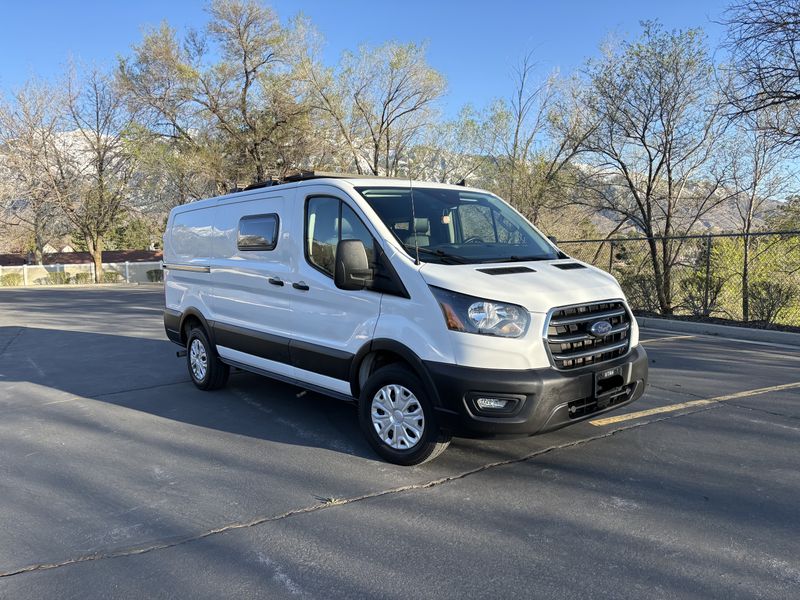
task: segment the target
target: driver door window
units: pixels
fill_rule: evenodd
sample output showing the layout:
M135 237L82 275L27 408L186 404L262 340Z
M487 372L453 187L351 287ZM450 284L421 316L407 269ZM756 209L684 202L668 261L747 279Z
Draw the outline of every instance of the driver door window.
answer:
M329 276L333 278L335 257L338 242L342 240L357 239L364 243L370 265L374 265L375 253L374 239L364 224L351 208L336 198L328 197L316 197L308 199L306 214L306 252L309 263Z

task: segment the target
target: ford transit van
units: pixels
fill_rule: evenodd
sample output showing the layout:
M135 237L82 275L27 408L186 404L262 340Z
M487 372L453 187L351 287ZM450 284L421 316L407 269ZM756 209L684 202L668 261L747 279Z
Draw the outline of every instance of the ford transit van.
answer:
M442 453L452 436L489 437L525 436L550 431L622 407L638 399L645 389L648 369L636 322L616 280L611 275L567 256L508 204L489 192L463 186L307 172L281 182L180 206L171 211L164 238L165 326L168 338L185 348L190 377L199 389L210 390L225 386L232 366L358 404L359 422L368 442L380 456L394 463L413 466Z

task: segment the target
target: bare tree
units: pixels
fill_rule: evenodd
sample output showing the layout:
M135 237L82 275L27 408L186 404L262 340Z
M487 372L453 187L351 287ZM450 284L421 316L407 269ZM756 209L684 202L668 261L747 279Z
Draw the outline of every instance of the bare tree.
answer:
M70 129L59 136L48 172L58 203L77 234L83 239L92 257L95 267L95 280L100 283L103 279L102 254L106 240L111 233L129 198L129 185L134 168L133 158L127 150L125 136L131 125L131 119L122 97L111 76L94 68L80 78L73 73L69 76L66 106L68 111L67 124Z
M800 141L800 3L796 0L751 0L734 4L728 9L724 22L729 29L725 46L730 55L730 80L726 90L733 117L758 113L760 126L783 144L794 144Z
M671 314L673 310L672 268L680 258L682 242L670 238L687 233L715 206L726 200L723 166L717 161L716 144L724 125L719 117L719 104L714 96L714 78L701 32L697 30L666 32L658 23L646 22L640 39L614 48L605 48L603 58L590 63L587 73L589 88L584 96L585 109L598 124L582 145L586 151L581 171L582 201L615 218L619 224L631 224L646 235L658 304L662 313Z
M742 314L745 321L750 320L750 270L754 239L750 236L758 222L764 219L774 204L788 195L793 177L788 173L783 145L761 125L761 118L769 118L770 122L775 122L773 117L764 112L744 115L739 121L729 141L730 169L729 187L734 194L731 200L737 219L737 230L744 234L741 278L742 292ZM767 247L761 248L759 252L771 250L771 244L767 243Z
M337 71L325 68L310 55L304 63L304 78L311 90L314 109L331 121L331 129L350 154L352 167L359 173L391 175L397 174L401 164L425 127L431 124L434 104L444 92L444 79L425 61L425 47L414 44L389 43L378 48L361 47L356 54L346 52Z
M63 233L63 220L54 201L54 195L47 173L54 143L59 133L62 117L61 94L51 86L37 81L30 81L13 96L13 102L0 106L0 166L5 184L0 192L0 224L24 230L32 237L35 259L38 264L42 264L44 248L49 241Z
M596 126L577 101L581 93L580 85L575 80L561 80L554 74L543 81L535 81L535 65L532 54L527 54L514 70L514 91L509 100L501 102L495 106L493 122L498 140L493 188L536 223L540 222L543 211L557 206L568 211L571 179L568 175L569 168L583 148L583 142Z
M477 174L493 160L494 151L497 141L496 132L490 121L491 116L477 111L470 106L464 106L456 119L436 123L427 128L419 142L413 146L408 156L409 176L418 179L448 183L456 183L476 178Z

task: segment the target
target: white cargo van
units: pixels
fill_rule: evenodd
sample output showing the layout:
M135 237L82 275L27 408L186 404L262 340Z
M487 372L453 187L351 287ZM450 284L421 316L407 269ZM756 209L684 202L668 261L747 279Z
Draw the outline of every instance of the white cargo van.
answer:
M492 437L529 435L553 430L625 405L642 396L648 373L646 354L639 344L637 324L614 277L565 255L507 203L489 192L461 186L310 172L270 185L176 207L170 214L164 239L165 326L169 339L186 348L189 372L196 386L207 391L225 385L232 366L358 403L361 428L374 451L390 462L411 465L433 458L447 446L451 436Z

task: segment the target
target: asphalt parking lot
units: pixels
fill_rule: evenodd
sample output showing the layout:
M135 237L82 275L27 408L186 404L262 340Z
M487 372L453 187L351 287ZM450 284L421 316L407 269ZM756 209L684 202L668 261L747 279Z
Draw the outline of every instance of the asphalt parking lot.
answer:
M435 462L410 469L381 462L360 437L354 406L245 373L234 374L227 389L207 394L195 389L162 329L160 288L143 286L130 288L1 290L0 304L0 598L282 598L797 598L800 588L800 352L796 348L649 331L642 335L651 360L651 384L644 398L605 421L587 422L547 435L512 441L458 440Z

